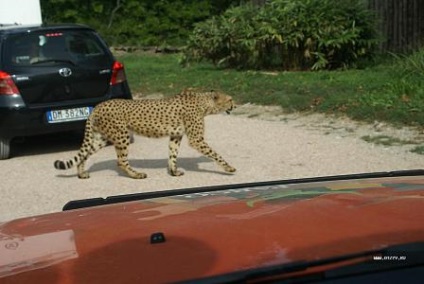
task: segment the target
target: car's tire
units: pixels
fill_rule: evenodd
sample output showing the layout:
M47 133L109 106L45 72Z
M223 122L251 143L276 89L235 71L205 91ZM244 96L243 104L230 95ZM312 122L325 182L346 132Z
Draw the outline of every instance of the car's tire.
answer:
M10 157L10 139L0 138L0 160L7 159Z

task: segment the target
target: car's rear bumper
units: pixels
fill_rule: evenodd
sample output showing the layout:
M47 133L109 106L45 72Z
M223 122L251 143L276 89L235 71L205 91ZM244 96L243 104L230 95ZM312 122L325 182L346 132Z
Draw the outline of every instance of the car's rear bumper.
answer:
M85 120L55 123L48 123L46 113L51 110L67 109L83 107L94 107L98 104L106 100L114 98L133 99L127 83L113 85L106 96L93 99L46 104L32 105L28 107L19 95L15 96L0 96L0 138L10 139L17 137L39 135L68 131L81 130L85 129Z
M70 122L52 123L48 123L46 116L46 109L20 109L0 108L0 137L2 138L11 139L15 137L54 133L68 131L79 130L83 130L85 126L85 120L74 121Z

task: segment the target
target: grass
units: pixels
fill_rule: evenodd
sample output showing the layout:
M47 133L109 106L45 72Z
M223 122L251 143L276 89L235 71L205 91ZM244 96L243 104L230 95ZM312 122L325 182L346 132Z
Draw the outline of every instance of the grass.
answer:
M422 143L421 141L407 140L400 139L398 138L385 135L378 135L374 136L366 135L367 136L363 136L360 138L369 143L372 143L376 145L389 146L394 146L413 145L417 145L411 149L410 152L422 155L424 155L424 145L419 145Z
M175 94L185 87L197 87L205 89L216 89L221 90L233 96L238 103L244 103L248 102L265 105L281 105L286 112L301 111L315 111L328 113L345 114L356 120L372 121L377 120L402 125L424 125L424 81L420 64L413 64L415 57L399 57L385 63L361 70L329 71L311 72L278 72L242 71L230 69L219 69L210 64L204 63L183 67L179 64L180 55L128 54L118 58L125 64L128 79L133 93L140 92L144 94L157 93L162 93L166 95ZM420 60L420 56L414 55Z
M385 135L381 135L373 136L368 135L361 137L364 141L378 145L389 146L412 145L418 144L420 143L415 141L409 140L405 140Z
M424 155L424 146L417 146L415 147L410 151L417 154Z

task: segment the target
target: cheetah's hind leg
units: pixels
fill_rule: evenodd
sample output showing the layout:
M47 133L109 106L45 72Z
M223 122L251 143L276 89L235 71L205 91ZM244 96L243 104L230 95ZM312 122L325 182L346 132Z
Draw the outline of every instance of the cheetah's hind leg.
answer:
M129 133L128 130L127 131L123 131L120 136L121 137L125 137L124 139L120 139L113 142L115 149L117 157L118 162L118 166L128 174L131 178L138 179L143 179L147 177L147 174L135 170L129 165L128 156L128 152L129 154L128 148L131 142L131 138Z
M88 171L85 170L85 164L88 158L95 153L106 146L108 144L108 140L101 133L94 131L93 131L90 138L86 139L84 137L84 141L82 147L83 148L85 148L86 153L85 157L81 158L81 162L77 165L77 169L78 177L81 179L86 179L90 177Z
M77 155L72 158L68 160L56 160L54 163L54 167L59 170L66 170L72 168L73 166L77 166L77 171L78 177L84 179L89 178L89 174L85 169L85 163L88 158L93 154L102 148L107 145L107 141L105 137L100 133L93 129L90 119L88 119L86 125L83 142Z

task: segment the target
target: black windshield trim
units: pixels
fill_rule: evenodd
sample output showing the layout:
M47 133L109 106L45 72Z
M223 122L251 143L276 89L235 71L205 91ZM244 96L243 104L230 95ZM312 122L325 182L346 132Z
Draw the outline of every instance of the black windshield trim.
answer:
M103 205L120 203L124 202L144 200L149 199L175 196L189 194L208 192L253 187L281 185L297 184L323 182L366 179L375 178L400 177L417 176L424 176L424 170L420 169L414 170L393 171L340 175L305 178L282 180L259 182L211 186L190 188L166 190L150 192L111 196L104 198L93 198L71 201L65 204L62 210L64 211L84 208Z

